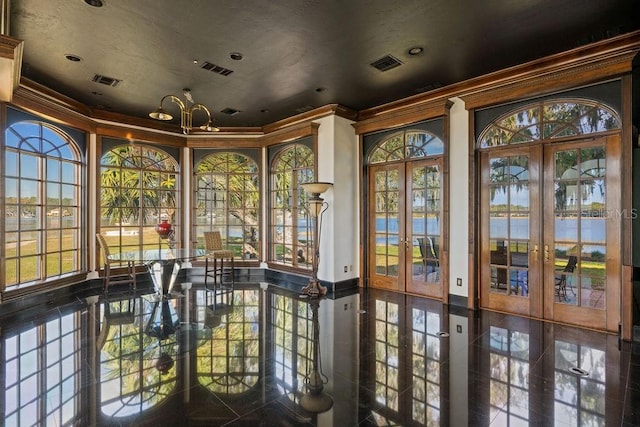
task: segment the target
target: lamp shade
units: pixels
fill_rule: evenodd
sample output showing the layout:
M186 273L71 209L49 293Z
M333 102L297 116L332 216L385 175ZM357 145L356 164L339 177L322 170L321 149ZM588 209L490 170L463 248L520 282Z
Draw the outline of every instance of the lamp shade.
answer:
M165 121L172 120L173 116L168 113L161 107L158 108L158 109L150 113L149 114L150 117L157 120Z
M301 184L301 186L306 192L314 194L319 194L323 193L329 189L333 184L332 183L324 182L308 182L310 183L305 183Z

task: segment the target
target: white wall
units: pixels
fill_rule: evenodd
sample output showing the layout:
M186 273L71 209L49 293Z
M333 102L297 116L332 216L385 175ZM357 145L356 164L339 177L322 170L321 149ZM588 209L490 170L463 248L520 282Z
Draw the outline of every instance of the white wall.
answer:
M458 98L452 98L453 104L450 110L450 154L449 181L450 185L449 194L450 209L449 274L450 279L449 294L468 296L469 269L468 256L469 228L469 208L468 204L469 188L469 115L462 100ZM457 278L462 278L462 286L456 286Z
M329 116L315 121L320 124L318 131L318 181L332 182L334 186L320 196L330 204L324 215L322 233L320 243L320 260L318 277L329 282L337 282L357 277L359 270L359 229L360 195L358 189L358 139L351 121L337 116ZM347 273L343 270L347 265Z

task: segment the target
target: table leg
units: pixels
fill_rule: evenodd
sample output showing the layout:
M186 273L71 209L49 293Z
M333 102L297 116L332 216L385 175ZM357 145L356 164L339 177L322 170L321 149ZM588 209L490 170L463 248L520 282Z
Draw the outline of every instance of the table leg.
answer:
M163 296L167 295L172 292L174 286L182 264L176 260L167 260L165 261L155 261L148 264L148 268L153 281L156 292Z

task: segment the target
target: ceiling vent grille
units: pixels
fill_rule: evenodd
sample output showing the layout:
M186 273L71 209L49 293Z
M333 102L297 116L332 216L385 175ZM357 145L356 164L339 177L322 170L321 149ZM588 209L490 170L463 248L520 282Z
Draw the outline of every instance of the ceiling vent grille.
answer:
M369 64L380 71L384 72L402 65L401 61L391 55L387 55Z
M227 76L234 72L233 71L233 70L228 69L211 63L206 61L202 64L201 68L224 76Z
M92 81L98 83L113 87L116 87L121 81L121 80L101 75L97 74L94 74Z
M240 113L240 110L238 110L231 108L228 107L220 111L223 113L232 116L237 114Z

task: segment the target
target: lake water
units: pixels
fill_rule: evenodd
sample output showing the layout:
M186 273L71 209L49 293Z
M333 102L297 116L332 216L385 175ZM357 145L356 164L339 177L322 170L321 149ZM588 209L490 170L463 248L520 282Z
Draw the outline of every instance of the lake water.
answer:
M555 223L555 237L557 241L566 242L575 242L578 238L578 230L579 224L582 243L600 244L604 245L606 241L606 218L583 217L579 219L573 218L556 218ZM507 240L508 236L509 224L511 227L511 239L529 240L529 218L500 218L491 218L490 225L490 235L491 239ZM387 220L383 218L376 218L376 230L384 233L385 229L389 233L399 235L398 222L395 218ZM426 231L428 235L440 235L439 222L431 217L426 224ZM413 219L413 235L423 235L425 231L425 223L423 219ZM377 238L377 243L384 243L386 238Z

